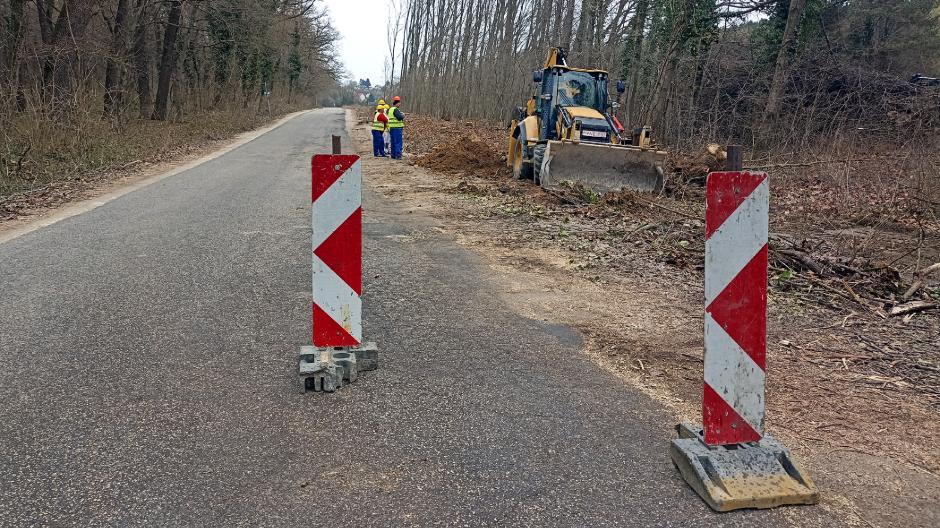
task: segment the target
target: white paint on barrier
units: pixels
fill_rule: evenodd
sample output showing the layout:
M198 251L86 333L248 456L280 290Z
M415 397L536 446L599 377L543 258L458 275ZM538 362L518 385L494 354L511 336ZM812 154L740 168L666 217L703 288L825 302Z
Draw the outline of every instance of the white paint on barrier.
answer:
M348 168L313 204L312 226L313 230L312 246L315 250L361 206L361 161L357 161Z
M709 306L712 302L731 282L761 249L767 243L768 231L769 181L766 177L758 186L706 241L705 284L705 307Z
M763 431L765 386L765 372L706 311L705 316L705 332L704 337L707 359L704 363L704 381L720 396L756 431Z

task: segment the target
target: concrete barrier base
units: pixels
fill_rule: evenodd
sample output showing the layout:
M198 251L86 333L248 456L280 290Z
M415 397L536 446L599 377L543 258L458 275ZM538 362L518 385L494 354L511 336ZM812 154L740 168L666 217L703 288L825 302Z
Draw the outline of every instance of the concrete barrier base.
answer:
M376 370L378 367L378 352L376 344L373 342L368 342L356 347L351 348L350 351L355 354L359 370L360 371L367 371Z
M704 500L714 510L721 512L745 508L771 508L783 505L814 504L819 501L819 492L810 478L800 467L786 448L767 434L758 442L720 446L709 446L704 443L702 428L688 424L678 424L679 438L671 442L670 456L685 480Z
M300 351L298 362L298 373L300 378L301 392L305 393L309 390L316 392L333 392L341 388L345 385L356 381L360 371L374 370L378 368L378 352L375 343L367 343L357 347L325 347L303 346Z

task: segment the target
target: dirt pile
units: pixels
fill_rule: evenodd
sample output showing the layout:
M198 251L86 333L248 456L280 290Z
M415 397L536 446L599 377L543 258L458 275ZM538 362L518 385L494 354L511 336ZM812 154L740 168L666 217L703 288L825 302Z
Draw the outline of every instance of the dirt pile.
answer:
M680 182L696 185L704 185L707 173L724 169L727 154L718 144L709 144L705 149L693 156L684 156L680 154L673 154L672 159L673 170Z
M455 138L438 144L428 153L418 157L413 161L417 165L434 170L452 173L473 173L478 176L494 177L504 175L506 171L505 163L500 154L489 144L476 137L465 137Z
M405 157L411 159L418 166L453 175L483 177L489 179L498 176L507 176L511 173L505 164L506 131L504 127L485 121L471 119L449 120L411 113L406 110L405 149ZM365 123L371 121L371 109L360 107L358 111L359 121Z
M422 115L411 114L407 116L408 124L406 128L406 151L419 155L427 154L440 144L444 144L464 138L471 137L475 140L488 144L494 152L502 153L505 149L507 135L505 127L485 121L468 119L462 120L444 120Z

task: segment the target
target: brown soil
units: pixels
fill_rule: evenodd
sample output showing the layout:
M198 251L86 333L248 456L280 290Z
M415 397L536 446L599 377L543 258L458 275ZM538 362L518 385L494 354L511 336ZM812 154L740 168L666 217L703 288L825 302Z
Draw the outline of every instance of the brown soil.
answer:
M417 155L427 154L440 145L458 142L464 138L471 137L476 141L485 143L491 147L487 152L495 160L501 160L502 149L499 145L503 144L504 132L502 128L486 121L476 120L449 121L421 115L408 114L406 118L408 131L420 130L420 134L409 133L407 138L405 151ZM359 114L362 119L371 119L370 110L366 109Z
M481 176L498 176L503 174L505 165L491 146L473 135L462 138L452 139L436 146L428 153L417 157L414 161L415 165L438 171L453 173L475 173Z
M797 196L826 191L784 188L806 175L773 178L772 261L768 316L768 429L804 459L824 494L823 507L837 509L851 523L863 526L935 526L940 520L940 369L940 318L936 309L898 318L888 315L914 279L910 271L940 260L940 222L906 230L903 223L882 215L880 221L859 226L850 218L828 211L829 204ZM497 178L471 170L431 171L409 165L382 165L383 179L375 187L389 198L433 216L459 242L483 254L503 286L505 300L525 316L578 327L586 337L586 350L598 363L676 411L676 420L698 421L702 368L703 195L701 188L674 178L670 192L659 197L628 192L602 197L579 188L549 193L527 182L514 181L505 167ZM411 117L405 148L418 157L439 146L426 138L445 137L452 124ZM502 162L500 128L490 126L491 165ZM940 299L937 277L927 280L913 299ZM368 134L362 129L355 136L365 143Z

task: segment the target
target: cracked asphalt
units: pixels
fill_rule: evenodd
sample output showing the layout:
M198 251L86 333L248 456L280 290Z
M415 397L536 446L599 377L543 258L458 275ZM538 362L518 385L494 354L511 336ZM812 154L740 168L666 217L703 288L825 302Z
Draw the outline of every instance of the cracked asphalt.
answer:
M98 208L0 244L0 526L586 526L831 526L840 524L820 507L713 514L681 480L666 455L675 417L580 354L580 336L570 329L523 318L501 303L480 259L434 228L434 220L402 209L367 188L364 204L365 335L379 344L381 368L334 395L299 394L295 354L310 336L309 157L329 149L330 133L346 133L342 110L310 111L218 158L125 195Z

